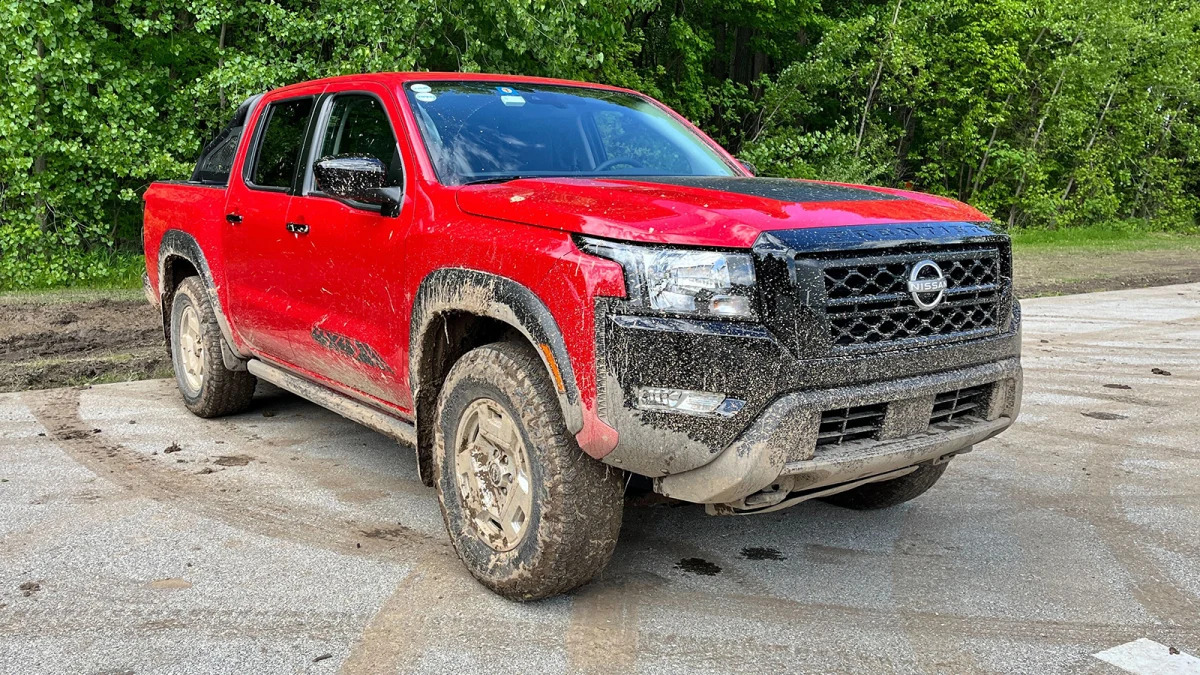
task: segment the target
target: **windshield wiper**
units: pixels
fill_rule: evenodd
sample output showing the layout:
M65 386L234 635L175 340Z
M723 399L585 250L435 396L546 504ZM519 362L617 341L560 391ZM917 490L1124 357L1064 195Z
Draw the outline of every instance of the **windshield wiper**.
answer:
M515 175L498 176L478 179L465 182L461 184L462 186L503 183L515 180L538 177L529 175Z

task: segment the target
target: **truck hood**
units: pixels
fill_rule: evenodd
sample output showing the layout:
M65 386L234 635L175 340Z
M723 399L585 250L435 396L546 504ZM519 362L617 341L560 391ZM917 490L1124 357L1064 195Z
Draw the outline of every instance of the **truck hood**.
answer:
M465 213L596 236L629 241L721 247L750 247L763 231L907 223L961 222L987 222L987 216L970 206L948 198L894 189L789 179L737 177L642 177L634 178L527 178L499 184L466 186L457 189L457 204Z

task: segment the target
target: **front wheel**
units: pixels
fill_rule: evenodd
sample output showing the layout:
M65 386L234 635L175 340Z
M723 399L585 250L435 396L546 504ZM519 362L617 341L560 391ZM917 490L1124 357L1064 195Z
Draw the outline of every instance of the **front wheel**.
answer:
M583 453L566 426L540 360L531 349L508 342L485 345L466 354L452 368L439 395L435 444L435 480L446 527L460 559L480 582L500 595L517 600L533 600L564 593L587 582L606 565L616 545L622 518L622 474Z
M866 484L856 488L822 498L826 502L846 508L857 510L870 510L888 508L914 499L930 489L947 469L948 461L937 465L928 464L920 466L910 473L894 479Z

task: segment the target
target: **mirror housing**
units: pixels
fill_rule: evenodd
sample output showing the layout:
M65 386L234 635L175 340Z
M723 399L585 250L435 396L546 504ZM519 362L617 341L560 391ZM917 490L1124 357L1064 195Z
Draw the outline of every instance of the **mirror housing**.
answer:
M387 186L387 168L384 162L374 157L363 155L338 155L319 159L314 166L313 173L316 186L320 191L334 197L379 206L383 217L394 217L398 215L402 194L402 186Z

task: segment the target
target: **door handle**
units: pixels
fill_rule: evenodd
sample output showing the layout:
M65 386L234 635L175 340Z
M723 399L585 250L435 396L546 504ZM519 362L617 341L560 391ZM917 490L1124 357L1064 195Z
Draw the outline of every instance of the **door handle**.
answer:
M224 216L226 220L230 225L235 225L239 224L243 221L243 217L239 214L235 213L229 213Z
M288 232L299 235L308 233L310 227L306 224L293 222L287 222L286 227Z

